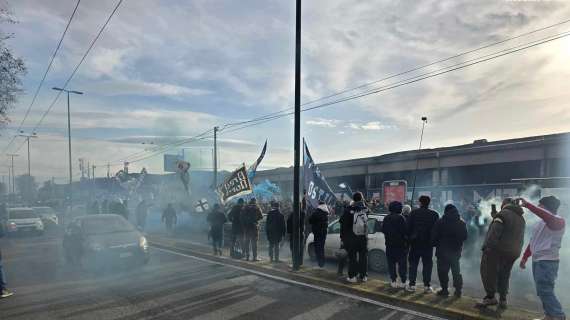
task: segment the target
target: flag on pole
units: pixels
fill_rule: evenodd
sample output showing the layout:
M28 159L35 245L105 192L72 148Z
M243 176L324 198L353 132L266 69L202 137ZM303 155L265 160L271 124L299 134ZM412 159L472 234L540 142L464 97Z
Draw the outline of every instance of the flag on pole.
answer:
M267 140L266 140L260 155L256 161L249 167L248 172L248 178L250 182L253 182L254 176L255 178L256 171L259 165L262 161L265 155L267 148Z
M326 180L315 163L309 152L308 147L305 141L303 141L304 145L304 187L306 191L307 201L307 205L313 208L317 208L319 201L324 201L327 205L332 206L335 204L336 198L334 193L326 181Z
M234 197L248 194L252 192L252 188L247 174L245 164L244 164L239 168L237 169L229 175L221 185L217 187L217 192L220 197L222 204Z

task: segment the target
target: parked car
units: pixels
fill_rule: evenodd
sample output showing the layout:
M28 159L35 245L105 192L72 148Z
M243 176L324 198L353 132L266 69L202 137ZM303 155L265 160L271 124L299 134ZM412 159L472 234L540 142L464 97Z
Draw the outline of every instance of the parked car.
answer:
M373 271L383 273L387 272L387 263L385 251L385 241L384 234L380 232L381 228L381 224L385 216L383 215L370 214L368 217L368 259L369 269ZM329 223L327 236L325 244L325 257L327 258L336 259L335 252L339 250L341 242L340 237L340 224L339 219L336 219L330 223ZM307 237L307 252L311 259L315 259L314 246L314 237L312 233Z
M44 225L39 216L36 214L32 208L21 207L19 208L7 208L7 216L6 225L5 229L8 234L25 233L40 235L44 234Z
M141 265L146 264L149 260L149 253L147 241L143 234L134 226L122 216L113 214L102 214L100 215L92 215L77 217L67 226L63 241L64 254L67 262L80 265L90 271L101 271L109 267L128 264Z
M58 217L56 213L53 208L49 207L33 207L34 212L38 215L46 227L49 226L58 225L59 221Z

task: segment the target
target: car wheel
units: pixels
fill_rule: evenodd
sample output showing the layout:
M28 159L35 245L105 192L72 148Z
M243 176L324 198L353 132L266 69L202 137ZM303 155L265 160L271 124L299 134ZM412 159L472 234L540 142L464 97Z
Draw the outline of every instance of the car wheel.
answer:
M383 251L379 250L371 250L368 257L369 269L375 272L382 273L386 273L387 271L387 260L386 255Z
M307 252L311 261L316 261L316 257L315 252L314 243L309 243L307 247Z

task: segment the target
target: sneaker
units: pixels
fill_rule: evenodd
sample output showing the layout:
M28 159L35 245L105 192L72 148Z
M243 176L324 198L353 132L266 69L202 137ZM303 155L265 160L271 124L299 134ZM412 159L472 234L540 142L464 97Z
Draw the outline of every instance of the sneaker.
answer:
M2 289L0 296L0 298L6 298L12 296L14 293L6 289Z
M363 276L365 277L360 278L361 282L366 283L368 281L368 277L367 276Z
M463 291L459 290L456 289L454 293L454 297L457 298L461 298L462 294L462 292Z
M443 289L443 288L438 291L437 291L436 295L442 297L448 297L449 295L449 291L447 289Z
M429 286L425 286L424 291L424 293L433 293L436 291L432 288L434 287Z
M407 282L401 282L401 281L397 283L398 288L403 288L405 289L407 285Z
M478 306L485 307L497 305L498 303L497 299L494 297L484 297L481 302L477 304Z
M498 307L502 309L507 309L508 305L507 307L507 300L505 299L501 298L499 302L499 306Z
M414 285L410 285L408 284L405 289L407 290L405 291L411 292L415 292L416 290L416 286Z
M347 277L346 280L349 283L353 283L351 284L357 283L357 278L355 277Z
M395 289L399 288L399 286L397 282L396 281L392 281L390 284L391 288Z

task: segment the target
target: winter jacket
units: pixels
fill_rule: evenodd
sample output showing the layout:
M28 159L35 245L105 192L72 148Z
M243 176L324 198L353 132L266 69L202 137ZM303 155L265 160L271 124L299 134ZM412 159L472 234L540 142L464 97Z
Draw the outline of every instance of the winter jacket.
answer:
M309 219L309 222L311 226L313 234L316 236L314 237L324 236L327 234L328 226L328 218L329 212L328 208L326 204L320 204L316 210L314 210Z
M412 247L424 248L428 248L432 247L431 240L431 233L433 228L435 224L439 219L438 213L426 207L421 207L412 211L408 220L408 236Z
M526 224L523 215L523 210L520 206L514 205L505 205L493 220L490 226L483 246L483 250L491 250L496 251L510 257L519 257L522 251L524 240L524 233Z
M458 210L454 206L453 208L445 212L442 218L436 222L432 232L432 243L436 248L436 257L448 257L459 258L461 255L463 244L467 238L467 228L465 222L460 217Z
M266 230L267 238L269 242L280 242L285 234L286 232L286 225L284 216L279 209L273 209L268 212L267 216L266 225Z
M396 213L390 213L383 219L381 231L385 236L385 241L386 247L402 248L406 248L408 244L407 227L406 219L402 214Z
M225 214L221 211L217 210L213 210L207 215L207 220L211 227L211 231L214 233L220 233L223 231L223 227L227 220Z
M355 202L346 208L344 213L339 220L340 224L340 237L345 246L349 247L353 245L359 245L367 243L367 235L356 235L353 230L354 216L355 212L365 211L368 215L369 210L363 201L358 201L360 202Z
M243 209L244 205L242 205L237 204L233 206L228 215L228 219L232 224L232 230L234 233L237 232L241 232L243 228L242 229L241 217L241 213Z
M260 207L256 204L249 204L243 208L240 218L244 230L252 230L258 228L259 221L263 219L263 216Z
M305 211L301 210L300 213L299 223L300 225L300 234L303 235L305 228ZM293 214L290 214L287 219L287 232L288 234L292 234L293 232L293 224L292 222Z
M162 222L166 222L168 224L172 224L170 223L176 224L177 222L177 218L176 211L171 207L167 207L164 211L162 215Z

